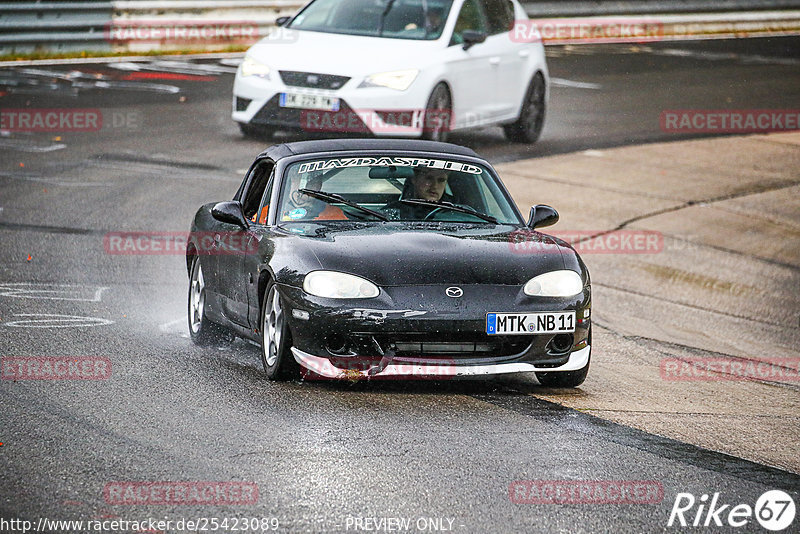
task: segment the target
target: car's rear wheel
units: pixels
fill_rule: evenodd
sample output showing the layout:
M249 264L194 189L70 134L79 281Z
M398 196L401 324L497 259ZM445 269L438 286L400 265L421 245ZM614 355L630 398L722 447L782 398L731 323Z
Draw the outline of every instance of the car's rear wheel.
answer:
M543 128L545 116L545 103L546 89L544 77L541 72L537 72L531 81L525 94L519 117L516 122L503 126L505 134L510 141L524 143L535 143L540 136Z
M188 300L188 319L190 335L193 342L199 345L206 345L226 341L225 333L221 327L208 319L205 314L205 298L206 294L204 277L199 256L194 256L191 264Z
M434 88L428 100L423 116L423 128L422 139L442 142L446 142L449 135L451 120L452 122L452 102L449 90L444 83L439 83Z
M261 313L261 354L264 370L269 380L284 380L297 375L298 365L291 354L291 339L285 312L285 308L276 283L271 282L265 290Z

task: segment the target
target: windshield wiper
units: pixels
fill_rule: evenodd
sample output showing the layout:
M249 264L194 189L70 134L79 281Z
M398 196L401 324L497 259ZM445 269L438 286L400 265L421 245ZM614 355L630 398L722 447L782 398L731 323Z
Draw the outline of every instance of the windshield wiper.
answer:
M312 197L329 203L338 202L354 208L371 215L383 221L389 221L388 217L378 212L362 206L346 199L338 194L323 192L304 188L300 188L299 192Z
M393 6L396 0L388 0L386 6L383 11L381 15L378 36L382 36L385 22L385 18L387 17Z
M415 205L435 207L444 208L472 215L491 223L498 224L498 220L494 217L477 211L473 208L444 201L431 201L419 199L400 199L400 202L408 204Z

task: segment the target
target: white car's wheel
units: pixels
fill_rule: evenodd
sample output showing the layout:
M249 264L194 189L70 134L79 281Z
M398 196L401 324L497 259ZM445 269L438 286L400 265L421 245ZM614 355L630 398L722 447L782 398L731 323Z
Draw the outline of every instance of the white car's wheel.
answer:
M520 115L514 123L504 126L505 135L510 141L531 144L536 142L540 136L544 125L546 102L545 104L546 90L544 76L538 71L531 81L526 92L521 108Z
M424 111L422 139L434 141L446 142L448 137L452 118L452 102L449 90L444 83L439 83L434 88L429 98Z
M239 127L241 132L244 136L248 138L261 139L270 139L275 133L273 129L266 127L261 127L243 123L239 123Z

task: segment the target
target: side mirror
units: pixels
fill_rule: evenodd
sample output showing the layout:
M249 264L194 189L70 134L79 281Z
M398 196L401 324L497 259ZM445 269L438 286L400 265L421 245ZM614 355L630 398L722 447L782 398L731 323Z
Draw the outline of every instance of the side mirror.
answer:
M482 43L486 40L487 36L485 32L474 30L464 30L461 35L464 42L463 45L463 49L467 50L471 47L476 44Z
M290 19L292 17L288 16L280 16L282 17L278 17L275 21L276 26L280 27L285 25Z
M558 222L559 216L558 212L553 208L547 205L539 204L531 208L527 226L532 229L543 227L551 226Z
M218 221L232 224L240 226L243 229L247 229L249 224L244 216L241 203L237 201L218 202L211 210L212 217Z

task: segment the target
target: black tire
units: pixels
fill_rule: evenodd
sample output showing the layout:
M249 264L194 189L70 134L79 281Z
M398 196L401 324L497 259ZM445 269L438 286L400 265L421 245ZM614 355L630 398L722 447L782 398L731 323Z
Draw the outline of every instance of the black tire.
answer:
M584 367L575 371L557 372L539 372L535 373L537 378L541 385L548 387L557 387L570 388L580 386L585 380L589 370L591 359L591 354L589 359ZM588 335L588 345L591 346L591 328Z
M273 129L265 127L256 126L249 124L242 123L238 123L241 132L244 136L248 138L259 139L268 139L272 137L274 133Z
M264 292L261 309L261 315L259 324L261 336L261 358L265 373L270 380L286 380L298 376L299 367L291 353L291 336L288 326L286 309L280 296L277 285L271 280Z
M532 79L524 96L519 117L514 123L503 126L508 141L531 144L536 142L540 137L544 124L546 108L545 98L546 94L546 88L544 78L541 72L537 72Z
M229 337L223 328L209 320L205 314L205 284L199 257L194 255L191 263L188 299L188 322L190 337L195 344L203 346L230 341Z
M444 83L439 83L434 88L427 102L423 118L423 126L422 139L442 142L446 142L449 135L451 120L452 122L452 102L449 90Z

